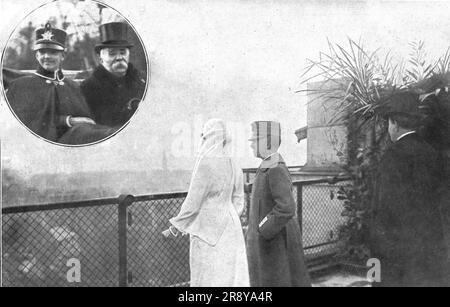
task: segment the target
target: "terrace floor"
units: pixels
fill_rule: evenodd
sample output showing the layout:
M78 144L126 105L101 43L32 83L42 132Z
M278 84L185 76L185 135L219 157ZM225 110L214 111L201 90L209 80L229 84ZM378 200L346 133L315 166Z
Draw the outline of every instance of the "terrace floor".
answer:
M313 279L313 287L371 287L371 284L362 276L345 273L341 273L337 273L329 274Z

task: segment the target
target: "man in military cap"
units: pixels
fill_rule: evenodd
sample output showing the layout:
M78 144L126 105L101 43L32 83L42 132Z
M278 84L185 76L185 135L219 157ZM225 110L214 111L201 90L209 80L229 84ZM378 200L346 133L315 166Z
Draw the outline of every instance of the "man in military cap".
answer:
M440 171L438 153L427 143L420 138L417 132L421 117L419 110L419 95L406 91L394 94L387 101L385 115L388 120L388 133L393 144L387 149L380 162L377 183L375 190L373 208L373 218L371 228L371 249L372 257L380 259L381 268L381 283L374 283L374 286L438 286L443 285L443 266L445 259L445 246L443 236L443 228L438 203L436 198L439 185Z
M248 228L246 236L250 279L250 285L256 287L295 286L311 286L310 279L305 262L300 228L295 215L296 205L292 192L292 183L289 171L281 155L277 152L281 142L281 130L279 122L265 121L252 122L252 136L249 140L255 156L263 160L256 174L252 189Z
M97 123L113 127L120 127L125 124L129 120L136 110L143 96L145 89L145 80L141 73L129 62L130 56L130 48L134 47L128 40L128 34L129 28L128 24L120 22L113 22L99 26L101 43L95 46L95 50L99 58L100 65L94 71L92 75L81 84L82 91L94 115L94 118Z
M34 74L20 77L13 81L7 89L7 96L10 107L23 124L36 134L50 141L59 142L60 138L72 127L80 125L91 125L95 124L88 106L81 93L77 84L65 77L61 69L61 65L64 59L66 32L62 30L54 28L48 22L44 27L35 31L36 38L34 47L36 59L39 65ZM69 139L62 143L73 144Z

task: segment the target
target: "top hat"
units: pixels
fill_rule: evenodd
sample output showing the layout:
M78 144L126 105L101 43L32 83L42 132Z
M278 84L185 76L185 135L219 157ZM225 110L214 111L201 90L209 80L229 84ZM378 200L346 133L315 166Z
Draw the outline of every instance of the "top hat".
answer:
M267 138L269 144L271 139L279 139L278 143L282 142L281 141L281 127L279 122L271 121L256 121L251 123L252 133L251 137L248 140L250 141L263 139Z
M109 23L103 24L99 26L100 35L100 39L101 43L95 46L95 51L98 52L103 48L114 48L123 47L130 48L134 46L132 43L128 42L127 38L128 34L128 24L121 22L113 22Z
M35 32L36 40L34 45L33 50L48 49L52 49L62 51L65 49L65 45L66 37L67 36L66 32L60 29L52 28L50 24L51 23L47 23L44 28L37 29Z
M382 109L381 113L384 117L388 117L395 114L401 114L414 117L420 117L423 115L420 111L420 102L419 95L410 91L403 91L405 92L400 92L392 94L386 101Z

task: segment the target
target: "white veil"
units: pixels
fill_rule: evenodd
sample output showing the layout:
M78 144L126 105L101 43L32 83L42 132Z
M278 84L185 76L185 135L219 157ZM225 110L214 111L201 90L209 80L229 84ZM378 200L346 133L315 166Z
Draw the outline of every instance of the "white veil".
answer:
M202 141L199 146L196 162L193 171L193 178L196 173L203 159L207 158L218 157L222 157L229 156L228 150L231 139L227 131L226 126L223 120L219 119L212 119L207 121L203 127L202 136Z
M181 231L194 235L200 238L211 245L215 245L223 233L227 222L227 210L226 206L213 206L207 202L208 194L210 191L211 178L213 175L210 162L214 163L215 159L210 158L220 158L229 156L227 145L230 143L230 138L227 132L225 124L221 119L211 119L203 126L202 141L199 148L195 165L193 171L188 194L182 206L178 215L170 220L171 224Z

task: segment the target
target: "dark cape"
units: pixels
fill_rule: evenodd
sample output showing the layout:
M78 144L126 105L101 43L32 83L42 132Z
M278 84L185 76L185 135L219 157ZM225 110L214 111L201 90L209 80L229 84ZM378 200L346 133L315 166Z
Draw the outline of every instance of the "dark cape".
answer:
M146 81L140 72L131 64L129 64L127 72L125 76L120 79L109 72L101 65L96 68L91 76L82 82L81 87L82 92L93 114L95 121L100 124L112 127L120 127L127 123L135 112L144 94Z
M246 235L250 280L250 287L312 286L305 262L304 252L302 246L302 237L297 218L295 217L296 205L292 192L292 184L289 172L281 156L277 154L278 159L269 165L264 161L258 170L253 185L251 199L248 230Z
M2 68L2 76L3 86L5 90L7 90L12 82L17 79L21 77L32 75L33 73L26 71L25 72L23 71L12 69L6 68Z
M438 153L415 133L405 136L396 142L386 151L380 163L373 205L373 217L370 229L371 235L371 256L379 259L381 266L381 283L375 283L374 286L440 286L445 284L446 252L443 230L442 216L438 198L443 174Z
M31 75L20 77L11 82L6 93L9 104L11 108L20 121L32 131L47 140L58 143L75 145L91 143L102 139L109 135L112 131L107 127L88 124L79 125L71 128L67 125L66 120L68 116L77 117L84 117L93 118L90 110L79 89L79 86L73 81L64 77L62 71L53 72L49 72L40 67L37 71ZM72 137L65 136L68 132ZM79 126L85 127L81 130Z

